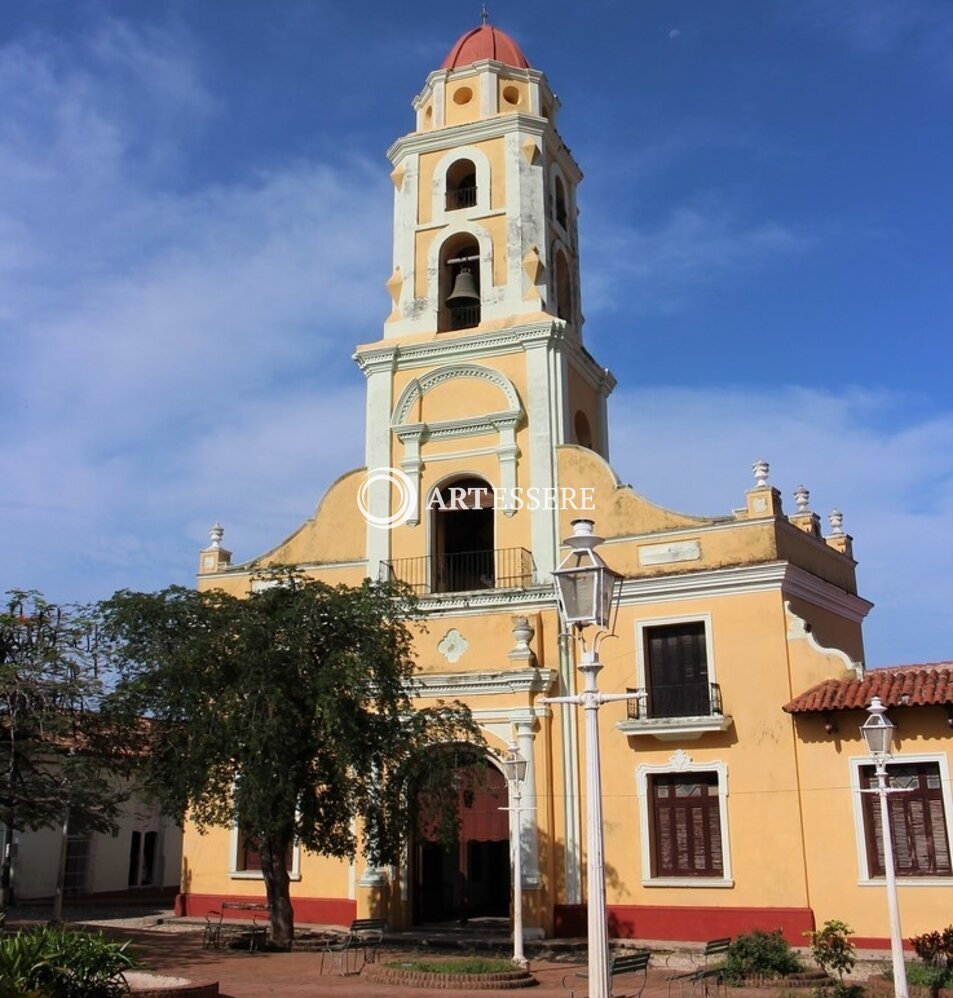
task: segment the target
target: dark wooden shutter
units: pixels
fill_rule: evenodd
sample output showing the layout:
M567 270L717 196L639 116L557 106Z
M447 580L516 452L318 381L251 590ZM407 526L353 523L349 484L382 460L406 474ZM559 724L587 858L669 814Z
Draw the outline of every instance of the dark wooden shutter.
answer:
M653 627L645 630L645 646L647 666L649 717L705 716L710 713L710 693L705 625L701 620Z
M661 774L652 779L651 799L653 823L653 876L665 877L722 876L723 866L717 773L693 773L689 774Z
M888 796L888 811L893 839L896 876L953 876L939 765L935 763L888 766L888 786L905 790ZM868 857L868 868L871 876L885 876L884 855L879 796L865 792L862 796L865 837ZM861 768L861 787L875 790L878 781L873 766Z

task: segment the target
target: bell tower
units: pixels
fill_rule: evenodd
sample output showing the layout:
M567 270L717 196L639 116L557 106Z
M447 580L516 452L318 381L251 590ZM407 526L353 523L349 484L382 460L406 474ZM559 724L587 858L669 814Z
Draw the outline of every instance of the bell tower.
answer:
M427 530L426 515L432 492L459 472L506 491L556 488L555 447L574 443L608 456L606 400L616 382L582 346L576 191L583 176L555 127L559 104L543 73L532 67L517 43L500 29L485 23L463 34L414 100L415 128L390 147L394 201L393 271L385 284L393 302L380 340L360 348L355 357L368 379L366 467L397 467L411 479L420 514L392 532L369 530L369 571L405 548L429 557L437 530ZM497 529L531 552L538 574L544 578L558 561L555 511L525 511L506 500ZM397 499L387 482L369 485L369 507L385 518ZM406 533L425 526L411 543Z

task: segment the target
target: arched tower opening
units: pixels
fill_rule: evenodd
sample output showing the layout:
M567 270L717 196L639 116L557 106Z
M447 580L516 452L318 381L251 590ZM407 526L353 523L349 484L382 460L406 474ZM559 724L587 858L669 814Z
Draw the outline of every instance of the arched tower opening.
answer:
M433 551L431 582L431 592L454 592L493 588L496 584L494 557L494 530L493 487L481 477L460 477L443 484L434 493L430 502Z
M555 218L558 224L562 227L564 231L568 231L568 218L567 201L565 187L561 177L557 176L554 183L555 203Z
M479 247L475 238L468 234L461 234L447 240L441 249L440 257L438 331L448 331L475 327L481 322L481 302L479 256Z
M567 321L572 321L572 291L570 271L565 252L558 250L556 256L555 272L557 316Z
M476 169L475 164L470 160L465 158L458 160L451 164L446 173L446 210L450 211L458 209L473 207L477 204L477 188Z

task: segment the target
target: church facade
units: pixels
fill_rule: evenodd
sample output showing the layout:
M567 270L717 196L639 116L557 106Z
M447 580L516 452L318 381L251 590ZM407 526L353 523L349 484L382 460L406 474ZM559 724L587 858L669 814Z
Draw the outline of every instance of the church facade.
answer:
M526 934L582 935L585 927L585 747L578 707L541 702L581 688L572 648L561 642L552 581L574 518L593 519L607 564L624 576L615 639L603 645L600 689L635 694L599 712L609 935L695 941L760 928L781 928L792 942L827 918L841 918L872 943L887 936L879 820L863 794L871 767L858 732L870 696L880 695L902 730L895 763L911 794L895 807L905 934L942 927L950 894L950 669L936 666L865 673L862 622L871 605L858 594L851 540L835 513L826 534L803 489L787 514L764 461L738 489L740 507L728 516L692 517L656 506L620 482L609 463L607 401L616 381L583 344L576 198L582 174L557 129L559 101L513 39L486 23L460 38L414 100L415 126L389 149L394 191L393 270L386 283L392 304L379 339L357 347L354 358L366 380L366 464L341 476L294 535L253 560L233 564L218 527L200 556L199 586L247 594L262 566L290 563L329 583L357 584L363 577L400 579L415 588L427 615L427 632L416 639L419 702L453 698L467 702L485 735L493 774L487 786L460 792L461 837L452 850L418 835L397 867L376 870L294 850L292 896L297 921L346 924L357 916L385 916L394 928L510 913L512 849L520 841ZM201 915L225 898L253 900L264 894L255 857L237 828L200 835L186 827L180 911ZM513 740L528 763L519 818L500 810L508 796L499 761Z

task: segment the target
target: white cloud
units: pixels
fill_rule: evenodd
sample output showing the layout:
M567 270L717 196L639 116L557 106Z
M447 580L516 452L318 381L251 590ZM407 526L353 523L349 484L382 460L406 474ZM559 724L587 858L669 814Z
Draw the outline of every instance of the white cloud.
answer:
M386 176L364 163L282 163L229 185L189 186L183 176L168 184L171 158L163 152L183 129L200 129L214 109L185 44L172 44L164 35L112 23L68 52L39 38L0 49L0 88L17 95L0 122L0 323L6 347L0 374L0 415L7 429L0 445L4 585L42 585L54 599L102 596L121 584L155 588L169 580L188 581L197 546L214 516L231 520L247 544L271 544L304 517L340 468L361 463L359 377L346 358L354 342L376 339L387 304L382 284L391 264L386 236L391 195Z
M859 592L876 604L865 627L869 664L879 665L950 658L953 653L953 577L948 568L953 544L953 413L948 411L929 418L896 420L906 400L890 394L853 391L838 393L791 387L781 390L697 390L658 388L618 395L611 406L612 460L621 477L651 500L682 511L704 515L723 515L744 504L744 491L753 484L750 463L762 457L772 464L771 482L782 490L786 511L794 510L792 492L800 483L812 490L811 508L821 515L824 532L830 531L826 516L835 506L845 514L844 529L855 537Z
M711 204L703 206L682 206L672 211L662 224L654 227L623 224L597 212L587 223L583 282L587 312L611 311L624 304L629 312L668 312L680 310L689 300L697 301L698 290L742 275L747 276L779 259L805 251L814 243L814 236L772 220L747 221L723 207Z

